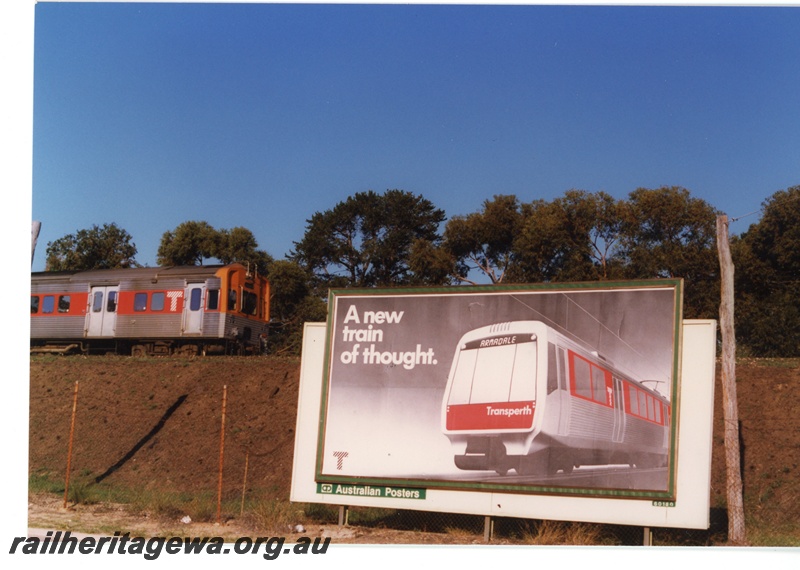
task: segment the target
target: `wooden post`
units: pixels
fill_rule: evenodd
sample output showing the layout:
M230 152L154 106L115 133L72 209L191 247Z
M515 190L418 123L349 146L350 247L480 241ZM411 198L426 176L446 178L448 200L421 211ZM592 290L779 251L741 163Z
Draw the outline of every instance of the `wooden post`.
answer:
M721 379L723 399L724 437L727 478L728 538L729 542L742 545L746 544L746 538L742 488L738 411L735 368L736 347L734 323L734 269L729 244L729 226L727 216L723 215L717 217L717 246L720 264L721 297L720 310L720 326L722 341L721 370Z
M242 493L241 503L240 510L240 517L244 516L243 515L245 498L247 482L248 467L249 461L249 449L246 453L244 472L243 480Z
M221 509L222 491L223 475L224 453L225 427L226 406L227 392L227 387L225 384L223 387L222 411L221 424L220 445L219 460L218 483L217 519L217 523L221 525Z
M79 384L76 380L74 387L73 406L71 418L70 430L68 444L68 451L65 481L65 490L64 495L63 508L67 509L69 485L70 481L71 464L73 445L76 416L78 393L78 388Z
M32 233L31 256L31 264L33 264L35 251L37 243L41 228L41 222L37 221L32 221Z

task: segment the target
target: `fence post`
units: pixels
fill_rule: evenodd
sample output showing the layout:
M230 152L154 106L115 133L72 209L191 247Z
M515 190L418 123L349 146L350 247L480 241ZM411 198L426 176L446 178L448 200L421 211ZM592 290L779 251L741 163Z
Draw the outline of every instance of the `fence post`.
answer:
M227 387L225 384L223 387L222 411L221 422L220 445L219 460L218 487L217 516L217 523L221 525L221 509L222 491L223 475L224 453L225 427L226 404L227 392Z
M242 490L242 494L240 512L240 517L243 516L246 489L247 483L247 479L249 459L249 449L246 453L244 472Z
M71 419L68 447L67 462L65 480L65 487L63 507L65 510L67 507L68 497L70 478L71 464L76 416L78 393L78 388L79 384L76 380L74 387L73 405Z

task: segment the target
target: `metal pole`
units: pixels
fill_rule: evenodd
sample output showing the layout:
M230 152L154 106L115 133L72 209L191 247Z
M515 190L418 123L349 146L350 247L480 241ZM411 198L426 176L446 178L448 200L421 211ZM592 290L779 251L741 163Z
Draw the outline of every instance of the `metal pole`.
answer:
M484 520L484 542L490 542L492 537L493 531L493 518L490 516L486 516Z
M65 510L67 507L68 497L70 478L71 464L76 416L78 393L78 388L79 384L76 380L74 388L73 405L68 446L68 452L65 481L65 487L63 507Z
M217 517L217 523L221 525L221 509L222 491L223 475L224 453L225 427L226 406L227 394L227 387L225 384L223 388L222 411L220 441L219 465L218 486Z

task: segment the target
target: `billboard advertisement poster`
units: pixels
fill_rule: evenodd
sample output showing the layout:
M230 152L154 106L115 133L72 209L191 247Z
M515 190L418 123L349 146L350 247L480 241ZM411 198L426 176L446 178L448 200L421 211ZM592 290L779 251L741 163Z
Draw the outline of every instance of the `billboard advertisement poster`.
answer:
M674 413L679 383L682 280L410 289L343 289L330 292L315 480L326 488L357 494L400 492L411 497L419 490L437 489L674 500L677 444Z

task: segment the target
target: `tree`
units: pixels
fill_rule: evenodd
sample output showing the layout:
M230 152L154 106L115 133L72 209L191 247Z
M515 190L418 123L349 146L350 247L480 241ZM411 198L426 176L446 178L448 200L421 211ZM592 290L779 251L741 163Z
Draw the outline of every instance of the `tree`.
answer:
M273 262L273 258L266 252L258 249L258 244L253 234L249 229L242 227L236 227L229 230L223 229L218 231L217 250L214 255L220 262L225 264L239 262L262 274L266 274L269 270L269 265Z
M775 193L764 202L760 221L750 226L747 231L732 243L733 256L737 269L735 276L736 292L736 328L740 343L751 355L767 357L800 357L800 309L796 301L800 296L800 220L797 215L800 210L800 186L795 186Z
M247 228L239 227L217 230L206 221L188 221L180 224L172 231L168 231L163 234L158 251L157 261L159 265L168 266L191 265L202 265L205 260L214 259L224 264L239 262L263 274L267 273L269 264L273 261L272 257L264 251L258 249L258 244L252 232Z
M621 231L620 254L625 265L624 276L631 279L670 278L684 278L684 314L689 318L714 318L717 314L719 294L719 273L715 242L717 210L703 200L692 197L687 189L679 187L663 187L656 189L640 188L630 193L628 200L621 205Z
M493 284L502 282L512 261L514 241L522 225L523 217L520 203L515 195L495 195L492 200L485 200L481 211L463 216L455 216L449 220L445 228L442 248L450 257L448 269L459 282L475 283L469 275L474 269L487 276ZM447 263L446 258L440 258L441 268Z
M219 249L220 234L207 222L203 221L187 221L180 224L172 231L165 232L162 236L157 255L157 263L162 266L202 265L204 260L215 257Z
M319 296L314 294L311 285L311 275L295 262L287 260L278 260L270 264L268 277L270 281L271 297L270 303L272 326L268 340L270 353L287 352L299 354L302 342L303 326L304 322L318 322L325 321L327 317L327 305Z
M594 194L579 190L569 190L561 197L549 202L538 200L523 205L522 211L524 220L513 244L513 264L509 277L515 281L583 281L609 278L619 271L616 251L620 236L619 203L606 193L600 192Z
M455 258L443 247L434 241L420 238L415 240L411 247L408 261L411 277L410 283L416 285L450 285L464 280L459 276L466 275L468 271L466 268L460 269Z
M418 240L439 241L438 226L445 219L444 212L424 198L405 191L395 189L386 191L383 196L371 191L357 193L327 211L315 213L307 222L305 234L300 242L295 242L295 250L289 257L314 274L323 285L363 287L399 285L423 281L425 276L414 275L409 262L412 249Z
M48 244L46 251L46 271L83 271L87 270L138 267L138 263L135 261L136 247L127 231L119 227L115 223L105 224L101 227L94 225L89 229L82 229L73 234L69 234Z

